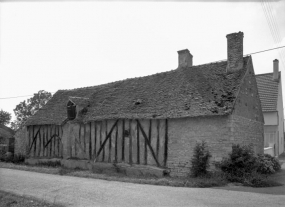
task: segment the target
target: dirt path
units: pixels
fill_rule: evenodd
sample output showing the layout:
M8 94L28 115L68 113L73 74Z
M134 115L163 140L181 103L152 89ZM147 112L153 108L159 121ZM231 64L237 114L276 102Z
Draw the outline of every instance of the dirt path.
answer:
M217 189L193 188L180 188L160 186L144 185L92 179L63 176L23 171L0 168L0 189L22 195L29 195L52 202L59 202L69 206L177 206L259 206L284 206L285 200L285 195L273 195L231 191Z

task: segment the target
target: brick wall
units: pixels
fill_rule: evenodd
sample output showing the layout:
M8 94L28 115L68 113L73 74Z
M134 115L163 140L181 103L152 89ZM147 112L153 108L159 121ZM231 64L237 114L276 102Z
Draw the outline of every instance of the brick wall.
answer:
M191 163L190 161L193 155L193 150L197 142L202 141L202 140L206 141L210 151L213 155L212 160L220 160L224 156L231 150L232 140L228 139L231 137L231 125L228 116L215 116L211 117L184 118L180 119L169 119L169 131L168 156L167 167L171 169L170 176L186 176L189 172Z
M170 173L171 176L187 176L190 171L191 161L194 148L197 142L206 141L210 152L212 155L211 161L220 161L222 158L227 156L229 152L231 152L233 144L237 144L246 145L253 144L256 153L263 153L263 123L235 115L230 115L228 116L201 117L195 118L171 119L169 121L169 132L168 155L167 165L171 172Z

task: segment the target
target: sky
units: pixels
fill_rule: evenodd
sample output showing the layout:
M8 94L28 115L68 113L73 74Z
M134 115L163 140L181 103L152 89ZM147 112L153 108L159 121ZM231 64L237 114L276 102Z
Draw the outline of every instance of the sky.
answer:
M285 1L203 1L122 1L67 1L60 1L48 0L42 1L0 0L0 108L11 113L14 119L13 109L21 102L27 99L40 90L44 90L53 93L60 89L70 89L98 85L124 79L144 76L176 69L178 65L178 56L177 51L188 48L193 57L193 64L196 65L219 61L227 58L227 34L242 31L244 35L244 55L285 45ZM252 55L255 73L259 74L273 72L273 59L279 59L279 67L284 81L285 57L285 48ZM283 95L285 99L285 84L283 83Z

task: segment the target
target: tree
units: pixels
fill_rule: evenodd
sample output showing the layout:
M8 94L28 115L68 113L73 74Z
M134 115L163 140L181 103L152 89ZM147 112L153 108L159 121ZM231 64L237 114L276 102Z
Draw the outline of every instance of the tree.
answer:
M37 93L35 93L33 97L29 99L19 103L14 110L15 116L16 116L16 120L15 121L11 123L11 127L15 130L22 127L28 118L33 115L51 99L52 95L50 92L47 92L43 90L41 90Z
M11 114L10 113L5 111L1 109L0 112L0 124L7 125L10 123L11 118Z

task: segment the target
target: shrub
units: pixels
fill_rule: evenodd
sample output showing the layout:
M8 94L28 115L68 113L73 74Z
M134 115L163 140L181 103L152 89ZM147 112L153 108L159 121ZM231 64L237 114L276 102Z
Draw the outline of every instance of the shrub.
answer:
M260 174L268 175L273 174L281 169L281 165L278 160L270 155L266 154L263 155L259 154L257 158L257 172L262 173Z
M225 158L217 165L225 174L227 179L232 182L239 182L245 185L255 187L263 187L272 186L267 179L266 179L268 175L274 174L276 172L281 169L281 165L277 159L269 155L261 155L255 156L254 152L251 145L246 146L234 145L232 147L232 151L229 155L229 157Z
M15 154L13 158L13 161L11 162L19 164L17 163L23 163L25 160L25 155L21 154Z
M201 142L203 143L197 143L194 149L194 153L192 158L191 161L191 169L190 167L191 176L196 177L205 175L208 173L207 169L209 166L209 160L211 156L211 155L208 149L207 150L206 142L204 141Z

